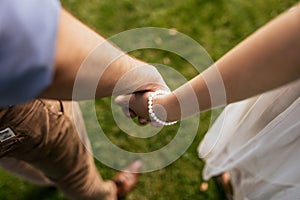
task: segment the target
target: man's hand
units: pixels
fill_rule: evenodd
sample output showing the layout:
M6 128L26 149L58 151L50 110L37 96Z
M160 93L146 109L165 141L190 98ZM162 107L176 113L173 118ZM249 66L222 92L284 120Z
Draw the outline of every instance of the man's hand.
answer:
M127 117L133 118L138 117L138 120L140 124L144 125L148 123L149 121L154 126L158 126L158 124L154 122L151 122L148 111L148 98L150 94L150 92L153 92L159 90L170 91L166 84L163 80L159 73L158 74L153 71L151 75L157 79L157 82L152 82L141 87L136 91L132 94L118 96L115 100L116 104L118 104L122 109L124 113ZM145 76L142 80L149 79L149 75L148 73L146 78Z

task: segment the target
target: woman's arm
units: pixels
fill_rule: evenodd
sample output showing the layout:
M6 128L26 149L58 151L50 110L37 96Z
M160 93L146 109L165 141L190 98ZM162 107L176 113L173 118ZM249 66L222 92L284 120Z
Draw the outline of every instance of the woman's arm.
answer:
M166 118L163 113L167 113L167 121L179 120L199 112L196 108L193 95L196 95L197 102L201 111L211 109L211 99L218 96L218 94L222 93L221 88L225 88L226 97L224 101L220 100L213 104L214 107L222 104L235 102L264 92L275 88L300 78L300 6L298 5L273 20L253 34L230 51L220 59L212 66L186 84L180 87L170 94L163 96L159 96L153 100L153 105L161 105L156 107L155 113L162 119ZM137 94L131 98L131 109L138 115L149 120L146 100L150 94L145 93L143 94ZM122 101L127 98L123 97L116 100L122 106ZM222 78L224 86L218 81L218 77ZM207 88L217 88L217 92L211 91ZM161 111L162 106L166 112Z

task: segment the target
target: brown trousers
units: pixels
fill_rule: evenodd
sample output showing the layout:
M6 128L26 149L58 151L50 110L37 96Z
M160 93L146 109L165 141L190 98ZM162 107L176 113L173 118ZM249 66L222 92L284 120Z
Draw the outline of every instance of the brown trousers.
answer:
M54 185L64 193L69 199L77 200L97 200L116 199L116 185L111 181L104 182L99 175L94 163L93 157L90 152L90 144L86 132L80 109L77 104L72 116L72 102L66 102L39 100L40 99L23 104L8 108L0 109L0 138L2 137L0 144L0 165L12 173L35 183L42 185ZM10 128L15 135L8 139L3 139L4 129ZM75 126L73 116L76 117L78 131Z

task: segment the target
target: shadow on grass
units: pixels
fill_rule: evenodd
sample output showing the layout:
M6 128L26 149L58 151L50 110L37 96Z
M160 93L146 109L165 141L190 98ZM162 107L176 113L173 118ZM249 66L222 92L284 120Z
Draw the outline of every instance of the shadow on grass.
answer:
M57 199L57 198L59 191L54 187L35 187L31 189L30 189L25 192L23 196L20 200L44 200ZM65 198L60 198L63 199Z

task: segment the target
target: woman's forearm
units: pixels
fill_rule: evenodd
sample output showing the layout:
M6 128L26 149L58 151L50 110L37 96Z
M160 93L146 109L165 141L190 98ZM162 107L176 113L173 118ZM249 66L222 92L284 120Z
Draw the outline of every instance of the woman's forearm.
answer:
M186 84L176 90L165 98L158 98L156 103L161 104L167 111L169 121L178 120L197 113L198 111L193 103L193 95L197 96L198 103L200 111L207 110L220 105L239 101L275 88L300 78L300 7L299 5L284 13L257 31L230 51L220 59L212 66ZM221 88L225 88L226 97L224 101L220 101L212 104L212 98L223 98L214 93L222 93ZM219 75L222 80L224 85L215 86ZM210 90L210 88L217 88L217 92ZM189 88L193 88L192 92Z
M226 90L227 102L230 103L253 96L285 84L294 80L300 77L300 6L298 5L283 14L259 30L219 60L216 65L222 76Z

